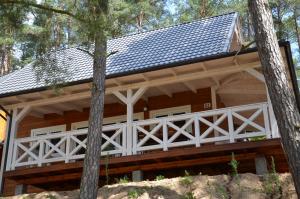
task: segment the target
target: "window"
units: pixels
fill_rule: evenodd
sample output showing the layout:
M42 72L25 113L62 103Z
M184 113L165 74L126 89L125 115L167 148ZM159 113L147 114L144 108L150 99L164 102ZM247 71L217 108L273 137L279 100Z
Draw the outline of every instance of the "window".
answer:
M103 121L103 125L110 125L120 123L125 123L127 119L127 116L125 115L119 115L121 116L116 116L104 118ZM74 130L76 130L88 128L88 121L83 121L79 122L73 123L71 125L71 129ZM133 116L133 120L135 121L139 120L143 120L144 118L144 113L140 112L141 113L135 113Z
M185 105L187 106L182 106L167 108L155 110L150 111L149 116L150 114L150 118L158 118L172 116L184 114L192 112L191 111L191 105ZM178 121L174 121L173 124L179 127L182 127L186 122L186 120L180 120ZM192 132L192 128L191 126L187 128L188 133L189 132ZM151 129L154 127L150 127Z

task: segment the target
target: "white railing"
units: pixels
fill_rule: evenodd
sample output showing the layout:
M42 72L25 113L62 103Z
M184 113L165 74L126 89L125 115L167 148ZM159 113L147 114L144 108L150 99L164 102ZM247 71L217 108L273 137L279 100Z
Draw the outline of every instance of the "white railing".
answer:
M204 144L211 143L230 143L242 141L249 141L257 139L266 139L279 136L275 133L271 133L270 126L276 122L272 115L267 103L254 104L213 110L203 112L199 112L146 120L138 121L132 123L133 135L127 135L126 130L127 124L120 124L105 126L103 128L102 155L107 155L122 156L134 154L140 154L150 150L167 150L174 147L191 146L199 147ZM40 166L59 161L70 162L84 158L85 151L86 147L87 129L52 134L48 135L16 139L14 142L12 163L11 170L16 167L36 165ZM127 143L127 139L132 141Z
M47 164L53 162L57 162L61 161L68 162L84 158L86 146L87 138L87 129L58 133L47 135L32 137L16 139L14 145L13 155L12 170L16 167L32 165L42 166L42 164ZM125 155L126 151L126 124L119 124L115 125L104 126L103 128L101 153L103 156L108 155Z
M133 123L133 154L138 154L144 151L150 150L161 149L166 151L170 148L175 147L191 145L198 147L202 144L219 142L228 142L232 143L238 141L242 141L254 139L254 137L271 138L270 124L268 107L268 103L262 103L258 104L255 104L207 111L161 118L139 121Z

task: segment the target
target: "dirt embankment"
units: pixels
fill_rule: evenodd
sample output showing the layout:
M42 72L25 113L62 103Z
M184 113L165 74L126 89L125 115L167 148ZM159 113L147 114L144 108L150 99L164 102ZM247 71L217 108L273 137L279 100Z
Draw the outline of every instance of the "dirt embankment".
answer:
M154 181L132 182L105 186L99 189L98 194L98 199L228 199L268 199L270 198L297 199L297 197L293 183L290 174L270 175L262 177L252 174L240 174L238 177L232 177L227 175L209 176L205 175L191 176L187 176L169 179L162 179ZM69 199L78 198L79 190L74 191L60 192L45 192L37 194L28 194L5 198L6 199Z

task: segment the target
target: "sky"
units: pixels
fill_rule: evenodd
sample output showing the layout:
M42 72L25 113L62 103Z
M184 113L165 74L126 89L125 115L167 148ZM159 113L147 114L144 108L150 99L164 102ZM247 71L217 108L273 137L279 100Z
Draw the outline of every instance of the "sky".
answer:
M299 62L298 66L300 69L300 60L299 60L300 56L297 43L296 42L292 42L294 43L291 43L291 47L293 58L297 58L299 61ZM175 4L170 2L171 1L167 1L166 6L167 4L166 9L168 9L172 15L174 15L176 11L176 6ZM27 24L32 24L34 19L34 15L32 15L31 13L26 17L28 17L28 21ZM17 47L15 50L15 54L19 59L21 55L20 49L19 51ZM42 0L35 0L38 2L36 3L41 3Z

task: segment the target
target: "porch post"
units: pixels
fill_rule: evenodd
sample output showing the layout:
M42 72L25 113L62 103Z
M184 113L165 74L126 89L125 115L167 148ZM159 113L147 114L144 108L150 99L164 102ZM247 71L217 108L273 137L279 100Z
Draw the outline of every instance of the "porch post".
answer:
M276 138L280 137L279 133L279 129L278 128L277 123L273 109L272 103L270 99L269 94L267 87L266 85L267 99L268 104L269 116L270 124L271 128L271 132L272 138Z
M133 90L129 89L127 91L127 104L126 102L127 108L127 155L132 155L132 138L133 138L132 134L133 130L132 132L133 113L133 105L134 105L132 101L132 91Z
M9 138L8 149L6 165L6 169L4 170L8 171L11 170L11 166L13 150L13 146L15 135L16 137L17 125L18 125L16 119L17 113L17 109L14 109L12 113L11 124L11 128L9 133L8 134Z
M213 111L215 109L217 109L217 99L216 92L217 88L216 86L212 86L211 89L211 99L212 107ZM213 117L213 122L214 124L217 120L217 116L215 114ZM219 136L219 132L217 132L214 128L214 135L215 137ZM218 143L217 141L216 144Z
M133 120L133 115L134 111L133 109L134 105L138 100L145 92L147 88L148 87L140 87L134 94L132 89L128 89L126 92L126 97L119 91L114 91L113 94L125 104L126 104L127 108L127 116L126 141L126 146L127 155L132 155L132 149L133 143L132 145L133 137L133 124L132 126Z
M27 105L29 106L24 107L18 114L18 110L16 107L13 111L13 115L11 119L12 121L10 133L9 138L9 142L8 149L9 147L8 154L6 168L7 171L12 170L14 169L14 165L12 164L13 158L12 160L13 155L14 141L16 137L17 132L19 123L26 115L31 109L31 106Z
M6 164L5 166L5 162L7 159L7 153L6 153L8 146L8 137L9 131L11 120L11 118L12 116L7 115L5 136L4 139L4 144L2 152L1 166L0 173L0 194L4 193L3 192L3 184L4 180L3 176L5 168Z

